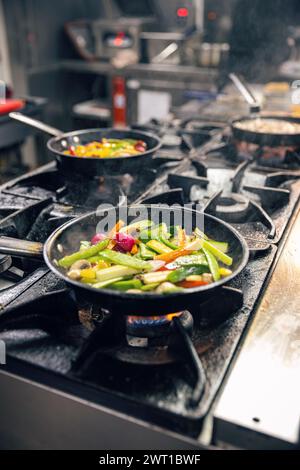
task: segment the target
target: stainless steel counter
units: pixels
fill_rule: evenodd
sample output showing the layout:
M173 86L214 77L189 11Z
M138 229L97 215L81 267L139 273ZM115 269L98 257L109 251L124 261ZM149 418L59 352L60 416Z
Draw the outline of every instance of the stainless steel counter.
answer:
M243 345L226 383L215 411L215 431L218 440L245 448L288 448L297 445L299 438L300 409L300 253L300 210L294 217L292 225L279 259Z

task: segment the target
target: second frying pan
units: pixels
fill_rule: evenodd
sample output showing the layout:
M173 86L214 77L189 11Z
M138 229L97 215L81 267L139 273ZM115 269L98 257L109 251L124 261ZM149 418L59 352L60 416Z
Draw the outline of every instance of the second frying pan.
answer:
M59 166L61 170L67 173L72 172L86 175L90 177L104 175L114 175L128 173L135 174L150 163L155 152L161 147L161 141L156 135L149 133L126 129L99 128L95 129L86 129L65 133L48 125L24 115L16 112L10 114L11 118L30 126L36 128L53 136L47 143L48 149L54 154ZM103 138L114 139L128 139L141 140L145 142L147 146L146 151L134 156L105 158L81 157L67 155L64 153L70 146L83 145L93 141L98 141Z
M265 121L269 119L279 121L291 122L300 125L300 118L275 116L271 115L264 115L262 116L251 116L239 118L231 122L233 136L240 141L244 141L262 146L278 147L281 146L300 146L300 133L287 134L281 133L258 132L247 129L239 127L239 125L247 124L247 122L253 120L258 119L261 121Z
M260 132L247 129L247 122L254 121L258 119L262 124L266 123L271 119L277 121L289 122L291 123L300 124L300 119L295 117L285 116L263 115L259 114L260 110L260 106L252 92L244 81L240 77L233 73L228 75L245 100L249 104L250 115L233 120L231 124L232 132L233 136L238 140L262 146L278 147L281 146L300 146L300 132L287 134L283 132Z

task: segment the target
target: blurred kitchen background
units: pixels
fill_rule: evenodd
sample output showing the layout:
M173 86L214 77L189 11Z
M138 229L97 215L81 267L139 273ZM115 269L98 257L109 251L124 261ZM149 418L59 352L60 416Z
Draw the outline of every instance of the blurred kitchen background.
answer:
M39 118L56 127L65 130L93 127L127 126L157 120L161 123L175 118L182 119L192 115L215 117L226 122L239 114L248 113L248 107L228 79L228 73L233 70L243 75L252 85L257 97L265 109L293 113L299 113L298 104L291 101L291 83L300 77L300 13L296 0L163 0L12 0L0 0L0 80L5 86L7 102L2 99L0 105L0 170L2 182L48 161L50 157L45 149L46 136L11 121L7 114L9 109L21 109L26 114Z

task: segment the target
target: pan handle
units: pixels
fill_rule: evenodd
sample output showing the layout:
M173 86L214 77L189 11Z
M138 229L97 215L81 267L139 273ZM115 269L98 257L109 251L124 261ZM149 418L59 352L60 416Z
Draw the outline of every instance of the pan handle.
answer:
M260 106L257 101L252 92L249 88L239 76L234 73L229 73L229 77L250 107L250 112L255 113L259 112L260 110Z
M61 137L64 133L60 130L51 126L48 125L38 120L34 119L19 112L11 112L10 114L9 112L9 117L13 119L29 126L40 130L46 133L56 137Z
M21 240L14 238L4 236L0 236L0 253L18 257L23 257L35 258L43 259L43 244L41 243L24 240Z

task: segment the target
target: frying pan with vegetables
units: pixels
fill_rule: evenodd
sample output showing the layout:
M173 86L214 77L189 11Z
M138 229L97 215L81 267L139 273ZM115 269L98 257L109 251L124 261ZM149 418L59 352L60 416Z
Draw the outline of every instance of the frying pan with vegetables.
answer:
M237 140L259 145L264 146L276 147L283 146L300 146L300 118L285 117L270 115L264 115L262 116L250 116L237 119L232 122L232 131L233 135ZM284 132L285 127L287 130Z
M86 129L65 133L44 123L26 116L21 113L14 112L9 114L11 118L29 126L36 128L53 136L47 143L48 149L54 154L60 169L66 173L73 172L83 174L89 176L112 175L128 173L136 173L146 166L151 164L152 157L161 145L161 141L156 135L149 133L125 129L111 129L107 128L101 129ZM103 139L126 141L138 141L145 143L145 148L136 155L106 157L80 156L69 154L70 150L78 146L84 146L93 142L98 142Z
M206 285L172 291L168 291L161 293L157 291L144 292L113 290L110 286L98 288L69 277L66 268L70 266L69 262L58 261L71 256L71 264L87 255L81 256L76 255L82 242L86 240L92 240L95 236L97 224L107 216L107 211L102 213L92 213L73 220L59 228L49 237L44 246L33 242L25 242L4 237L0 237L0 252L20 256L44 257L45 262L54 273L65 281L75 292L78 298L99 305L117 314L136 315L157 315L176 312L190 308L194 310L199 308L201 304L213 295L218 296L218 291L220 287L238 275L247 263L249 254L246 242L230 225L210 215L201 214L206 235L211 239L228 244L229 249L227 256L232 258L231 272L228 276ZM190 217L193 230L197 227L200 213L196 211L181 207L167 208L163 206L153 205L149 206L132 206L128 209L136 214L140 210L147 211L149 221L169 218L171 227L175 217L179 215L183 218ZM87 249L93 249L88 253L89 257L106 252L112 264L124 264L124 254L107 249L107 241L101 240ZM111 208L116 215L116 219L122 219L124 208ZM128 217L128 225L137 217ZM146 268L146 274L151 274L151 269ZM167 260L175 261L174 255ZM133 257L134 262L140 262Z
M229 77L243 97L249 106L250 115L233 120L231 124L232 132L233 136L238 140L262 146L278 147L279 146L300 146L300 119L292 116L284 116L260 114L260 106L249 87L238 75L231 73Z

